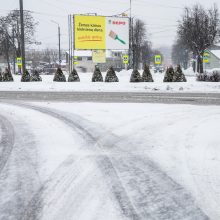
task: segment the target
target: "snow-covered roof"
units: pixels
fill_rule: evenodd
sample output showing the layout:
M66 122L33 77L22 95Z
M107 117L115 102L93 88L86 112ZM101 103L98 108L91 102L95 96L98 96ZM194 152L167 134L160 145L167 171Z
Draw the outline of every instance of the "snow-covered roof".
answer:
M210 50L210 52L216 56L216 57L220 59L220 50Z

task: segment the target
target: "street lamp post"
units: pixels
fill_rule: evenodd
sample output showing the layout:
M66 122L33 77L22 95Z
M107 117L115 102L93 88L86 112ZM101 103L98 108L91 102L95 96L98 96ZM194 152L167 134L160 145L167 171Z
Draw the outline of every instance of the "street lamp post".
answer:
M50 21L58 25L58 38L59 52L59 66L61 63L61 55L60 42L60 27L59 23L56 22L52 20Z
M22 74L25 74L26 67L25 64L25 47L24 32L24 26L23 11L23 0L20 0L20 15L21 31L21 48L22 64Z

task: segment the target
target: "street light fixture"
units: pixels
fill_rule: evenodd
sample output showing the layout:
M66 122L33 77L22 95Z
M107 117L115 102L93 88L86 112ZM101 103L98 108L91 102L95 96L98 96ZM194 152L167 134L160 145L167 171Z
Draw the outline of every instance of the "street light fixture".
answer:
M58 38L59 52L59 66L61 63L61 55L60 42L60 27L59 23L55 22L57 21L52 20L50 21L58 25Z

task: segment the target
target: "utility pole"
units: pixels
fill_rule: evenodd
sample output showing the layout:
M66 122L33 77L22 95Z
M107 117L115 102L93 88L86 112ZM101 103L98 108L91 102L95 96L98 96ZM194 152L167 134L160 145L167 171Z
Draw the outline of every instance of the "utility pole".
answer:
M59 59L58 57L59 61L59 66L61 63L61 54L60 41L60 27L59 23L56 22L52 20L50 21L58 25L58 39L59 53Z
M14 26L12 32L13 30L13 40L12 38L13 42L13 72L15 75L16 70L15 72L16 65L15 64L16 55L15 52L16 54L15 41L15 36L14 31L15 33Z
M23 10L23 0L19 0L20 2L20 17L21 33L21 49L22 65L22 74L25 74L26 67L25 64L25 46L24 31L24 25Z
M130 23L129 21L130 25L129 30L130 34L130 38L129 53L129 65L131 68L131 65L134 70L134 53L133 48L134 50L133 46L134 48L133 42L134 44L133 39L133 26L132 11L132 0L130 0L130 19L129 17Z
M61 65L61 54L60 41L60 27L58 24L58 34L59 48L59 65Z

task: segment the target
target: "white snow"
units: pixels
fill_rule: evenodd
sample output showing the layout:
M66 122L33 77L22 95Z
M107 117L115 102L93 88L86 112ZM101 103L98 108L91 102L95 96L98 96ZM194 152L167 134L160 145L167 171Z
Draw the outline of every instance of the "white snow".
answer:
M219 172L220 166L220 141L219 137L220 125L220 112L219 107L213 106L211 107L183 105L144 104L111 104L73 103L46 103L40 105L79 115L103 127L108 133L112 133L120 136L122 141L131 144L125 144L123 150L131 152L135 154L146 155L152 159L177 182L187 188L194 196L199 206L211 219L216 220L220 218L220 212L219 208L220 202L220 176Z
M110 92L172 92L215 92L220 93L220 82L200 82L196 81L196 77L191 68L185 71L187 82L175 83L163 83L164 73L153 73L154 83L148 83L144 82L140 83L129 83L131 72L131 70L127 71L123 70L123 71L116 73L119 78L119 83L91 82L92 73L78 73L80 77L81 82L75 82L71 83L67 82L66 83L60 82L53 82L53 75L42 75L43 82L30 82L32 83L20 82L21 76L16 75L14 76L15 82L0 82L0 91L92 91L103 92L101 91ZM106 73L103 73L104 78ZM65 77L68 77L67 73ZM142 73L142 71L139 72Z
M43 203L38 205L42 207L40 220L61 219L67 220L71 219L88 220L93 219L100 220L125 219L111 193L109 181L105 179L95 159L106 152L120 156L127 152L136 155L146 156L152 160L175 181L189 191L195 199L197 206L213 220L220 220L220 147L219 133L220 129L220 110L218 106L199 106L183 105L110 103L62 103L46 102L42 103L36 102L31 105L49 108L77 121L87 131L97 131L101 129L102 133L97 138L97 146L110 140L112 134L120 138L119 142L114 143L114 147L105 152L104 145L101 151L96 151L96 146L90 145L86 137L74 130L66 123L59 118L22 106L0 103L1 115L5 116L13 124L15 131L15 146L4 170L0 175L0 209L15 201L17 195L22 196L25 191L24 204L30 210L36 196L40 195ZM14 211L8 213L18 217ZM4 216L5 212L1 211L0 218ZM88 120L87 124L81 119ZM20 184L23 180L25 185ZM22 211L21 206L18 211Z

